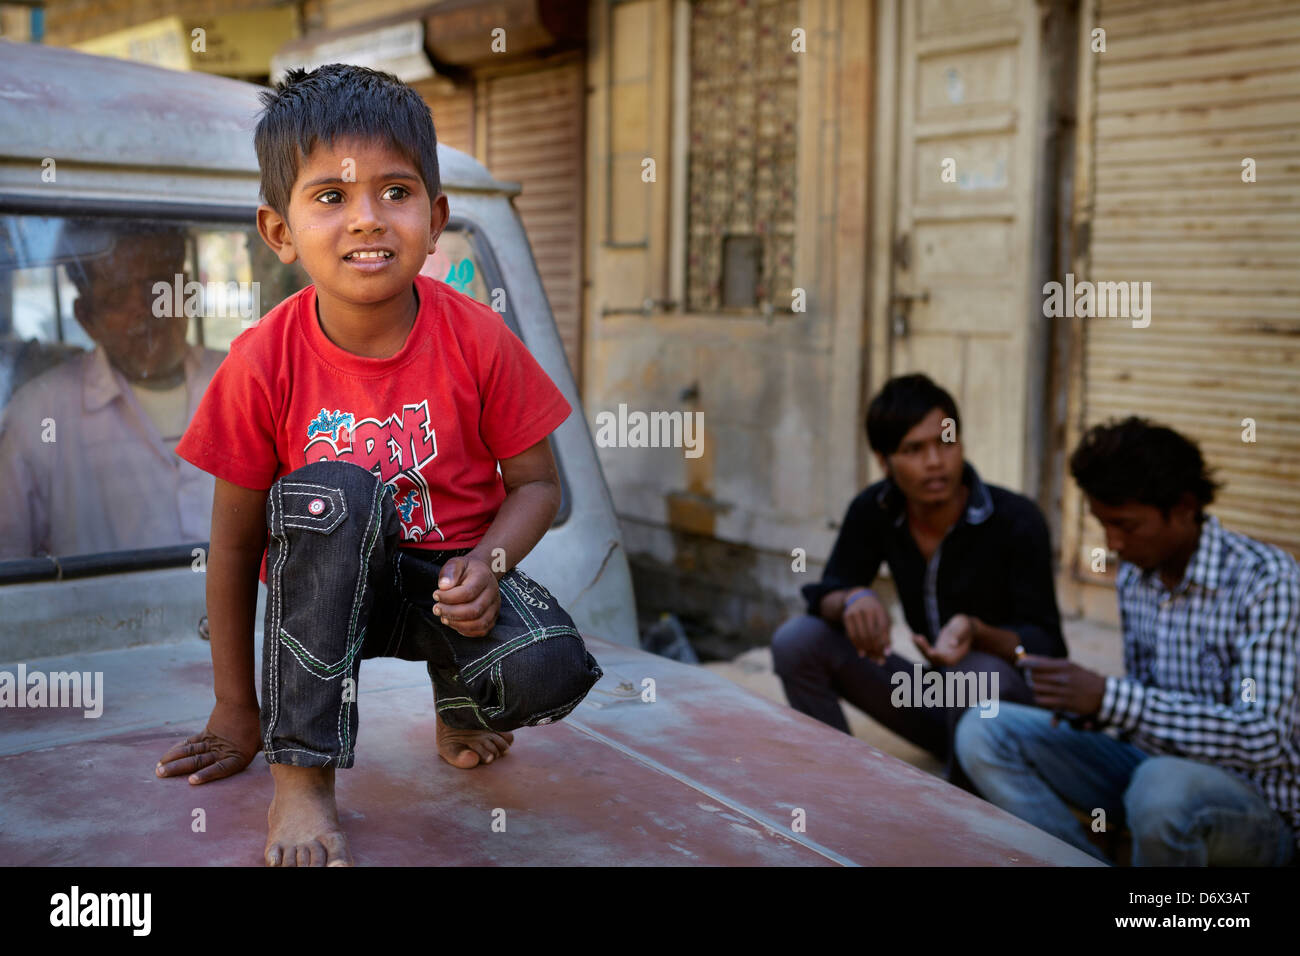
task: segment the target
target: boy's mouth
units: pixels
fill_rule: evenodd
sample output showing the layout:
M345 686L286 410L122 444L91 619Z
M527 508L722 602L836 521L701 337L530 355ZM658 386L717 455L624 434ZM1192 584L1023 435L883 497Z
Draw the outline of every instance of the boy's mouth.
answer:
M391 250L383 249L365 250L367 249L358 249L345 254L342 258L346 261L370 261L393 258L394 254Z

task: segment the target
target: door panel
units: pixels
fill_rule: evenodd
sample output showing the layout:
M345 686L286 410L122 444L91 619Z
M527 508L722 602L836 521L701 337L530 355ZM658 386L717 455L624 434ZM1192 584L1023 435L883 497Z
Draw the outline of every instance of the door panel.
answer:
M899 4L898 168L893 251L890 374L924 371L953 394L962 410L965 454L987 480L1017 489L1025 487L1028 376L1042 373L1025 367L1031 323L1044 321L1033 309L1029 264L1036 154L1029 117L1035 114L1039 18L1033 0L924 0ZM945 178L945 160L953 160Z

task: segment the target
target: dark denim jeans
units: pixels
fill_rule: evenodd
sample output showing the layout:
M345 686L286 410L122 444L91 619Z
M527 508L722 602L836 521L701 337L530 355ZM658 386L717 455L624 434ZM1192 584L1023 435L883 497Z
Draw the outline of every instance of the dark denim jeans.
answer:
M314 462L280 478L270 489L266 506L269 532L261 721L267 762L317 767L352 767L358 727L357 692L361 659L383 656L427 662L439 716L451 728L502 731L560 720L579 704L602 674L570 618L546 589L516 568L500 579L501 615L488 636L467 638L440 622L431 610L439 571L445 560L470 550L431 551L399 547L400 524L390 487L364 468L345 462Z
M803 613L788 620L775 632L772 642L773 663L791 707L846 733L852 733L838 700L842 697L892 731L944 761L949 781L968 790L974 789L954 756L953 735L966 706L897 707L893 702L895 673L913 676L913 662L891 651L882 666L860 656L841 627ZM953 672L978 674L982 671L998 677L996 698L1000 701L1031 702L1033 694L1015 666L987 652L971 651L956 667L939 669L941 673Z

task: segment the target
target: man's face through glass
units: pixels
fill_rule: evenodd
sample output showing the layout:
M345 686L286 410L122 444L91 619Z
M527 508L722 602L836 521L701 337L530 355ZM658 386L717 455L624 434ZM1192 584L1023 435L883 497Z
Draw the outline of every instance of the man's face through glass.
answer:
M184 272L185 254L184 235L180 232L119 237L110 254L81 261L85 282L79 282L74 312L89 335L106 350L109 360L130 381L142 383L170 382L182 374L188 321L184 314L183 303L168 297L170 315L154 316L155 282L174 284L176 274Z

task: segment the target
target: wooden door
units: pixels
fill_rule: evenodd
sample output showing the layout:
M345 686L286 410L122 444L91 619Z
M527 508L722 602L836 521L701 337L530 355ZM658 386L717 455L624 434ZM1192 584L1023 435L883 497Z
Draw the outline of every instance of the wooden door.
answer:
M897 5L898 49L896 180L888 336L890 375L923 371L953 394L959 405L966 456L986 480L1033 494L1039 451L1029 403L1040 400L1036 385L1045 375L1042 361L1030 358L1043 334L1041 300L1033 282L1032 234L1038 155L1032 122L1040 103L1038 82L1039 18L1033 0L910 0Z

